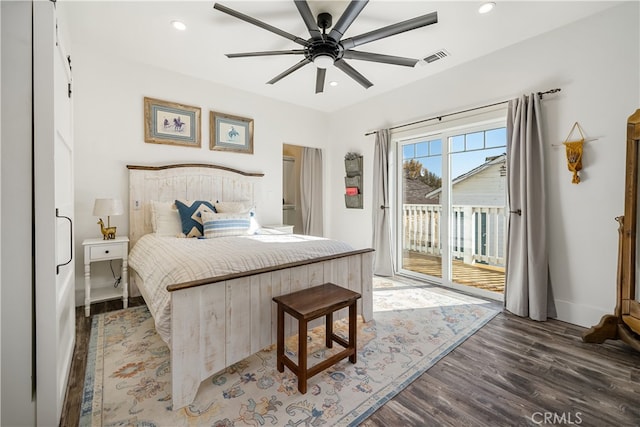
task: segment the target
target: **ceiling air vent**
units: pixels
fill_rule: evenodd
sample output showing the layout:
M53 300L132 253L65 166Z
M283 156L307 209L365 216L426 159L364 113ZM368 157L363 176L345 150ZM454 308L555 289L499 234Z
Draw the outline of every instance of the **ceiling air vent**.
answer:
M444 58L451 55L446 51L447 50L441 49L427 56L423 59L426 63L431 63Z

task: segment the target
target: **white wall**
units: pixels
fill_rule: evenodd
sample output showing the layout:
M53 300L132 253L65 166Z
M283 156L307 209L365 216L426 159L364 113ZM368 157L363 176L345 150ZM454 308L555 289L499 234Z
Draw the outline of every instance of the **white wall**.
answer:
M342 167L344 154L349 151L362 152L365 162L365 188L371 188L374 136L364 136L365 132L507 99L527 93L560 87L562 91L543 100L548 176L548 207L551 274L559 319L584 326L596 324L602 315L612 313L616 295L617 227L614 217L623 213L626 119L640 104L638 2L630 2L578 22L523 42L443 73L332 114L328 162L329 172L326 186L331 215L325 223L330 237L346 239L356 247L371 246L372 214L371 191L365 193L365 210L345 209L343 199ZM588 138L598 138L586 144L580 185L572 185L563 150L552 146L563 142L575 120L579 121Z
M321 113L208 82L107 56L82 43L81 37L71 34L74 52L73 63L74 80L75 162L76 274L76 304L83 304L84 284L82 239L100 236L97 220L92 214L94 199L100 197L121 197L128 212L128 177L127 164L153 165L171 163L198 162L215 163L247 171L264 173L258 220L264 224L280 224L282 220L282 163L283 143L322 148L325 143L326 116ZM145 96L202 107L202 148L195 148L144 143L143 100ZM209 150L209 110L246 117L254 119L254 155ZM112 283L107 264L92 269L92 282L98 285ZM126 235L128 231L127 215L111 218L111 224L118 227L117 235ZM94 270L99 279L94 281ZM114 268L119 269L119 264L114 263Z

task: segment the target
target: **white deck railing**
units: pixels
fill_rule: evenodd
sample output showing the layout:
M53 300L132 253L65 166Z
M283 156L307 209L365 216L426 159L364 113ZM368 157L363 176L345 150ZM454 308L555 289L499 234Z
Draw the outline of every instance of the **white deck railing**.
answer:
M505 207L454 205L452 210L451 225L452 232L451 249L454 258L462 260L466 263L471 264L480 262L494 266L504 267L505 263L506 235ZM443 237L440 232L442 205L428 204L403 204L403 250L409 250L437 256L441 256Z

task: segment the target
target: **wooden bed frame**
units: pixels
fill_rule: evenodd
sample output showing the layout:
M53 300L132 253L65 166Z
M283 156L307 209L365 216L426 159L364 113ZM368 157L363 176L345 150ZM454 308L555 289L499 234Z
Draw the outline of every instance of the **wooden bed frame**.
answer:
M173 411L193 403L202 380L276 342L277 310L273 297L329 282L357 291L363 296L358 303L358 310L365 321L371 320L373 313L372 299L373 249L363 249L341 254L191 282L175 284L168 287L171 297L171 355ZM129 236L132 248L141 236L151 232L151 201L172 201L176 199L233 201L238 200L255 201L259 190L261 173L247 173L221 166L200 164L177 164L162 166L138 166L128 165L130 189L129 206ZM297 325L288 317L285 329L288 336L297 333ZM131 279L132 294L136 294L139 277L133 272ZM335 318L348 317L344 308ZM311 323L309 327L315 327L320 323ZM255 206L259 216L260 206Z

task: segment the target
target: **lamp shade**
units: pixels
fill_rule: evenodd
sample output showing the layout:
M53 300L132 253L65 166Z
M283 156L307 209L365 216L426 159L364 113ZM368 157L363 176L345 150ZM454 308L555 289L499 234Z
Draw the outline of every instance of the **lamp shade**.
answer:
M120 215L124 214L124 211L122 203L120 199L96 199L94 204L93 215L96 216L109 216Z

